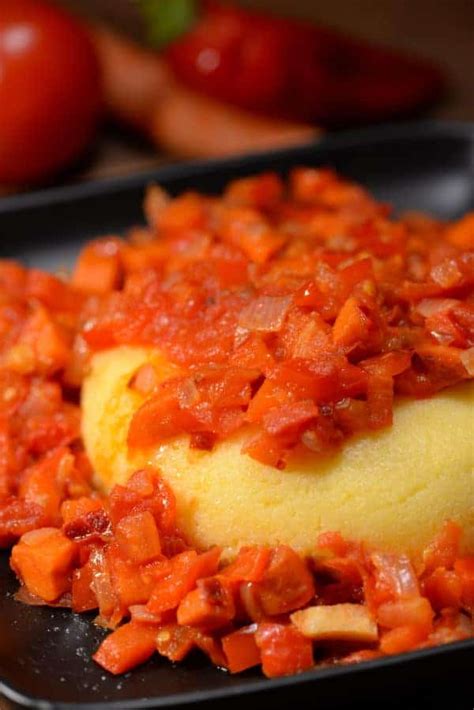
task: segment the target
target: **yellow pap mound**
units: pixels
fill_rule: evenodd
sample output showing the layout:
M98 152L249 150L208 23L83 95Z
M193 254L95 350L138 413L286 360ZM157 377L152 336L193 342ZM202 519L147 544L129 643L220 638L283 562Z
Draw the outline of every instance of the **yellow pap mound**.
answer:
M212 452L190 450L185 436L130 458L127 451L126 438L130 419L144 398L126 386L137 368L146 362L153 362L164 379L177 371L156 352L140 348L122 347L96 355L82 393L84 441L101 484L107 489L116 483L124 483L133 471L147 464L157 466L176 494L179 525L190 542L198 548L220 545L229 556L244 544L268 544L287 543L305 554L312 550L318 533L336 529L349 538L363 540L381 548L416 554L436 533L444 519L456 520L465 529L465 548L474 550L474 412L474 384L464 385L444 392L429 400L403 402L396 405L393 428L348 441L340 453L323 461L309 457L280 471L264 465L239 452L248 431L218 445Z

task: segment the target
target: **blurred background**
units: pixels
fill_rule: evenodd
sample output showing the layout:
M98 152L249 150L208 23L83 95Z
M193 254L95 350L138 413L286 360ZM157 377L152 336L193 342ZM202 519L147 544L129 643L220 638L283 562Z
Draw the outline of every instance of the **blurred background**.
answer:
M121 175L144 170L172 160L250 151L313 140L329 131L399 120L428 118L474 121L474 0L233 0L226 5L244 14L237 17L213 17L205 1L185 0L56 0L57 4L85 20L97 54L102 84L100 107L86 138L80 138L66 159L58 155L57 163L23 176L19 170L2 170L2 129L10 124L18 126L18 116L11 115L3 122L0 107L0 191L7 193L44 185ZM316 34L302 40L287 22L273 29L271 15L310 21ZM17 22L21 8L44 0L2 0L2 5L16 5ZM0 75L0 102L6 105L8 96ZM26 144L15 127L15 140L27 156ZM2 66L2 11L0 7L0 70ZM62 95L52 93L58 106L67 104ZM29 91L36 95L41 90L32 78ZM264 13L262 24L246 11ZM344 33L324 35L324 26ZM37 141L41 142L38 119L34 121ZM4 58L13 44L4 40ZM61 142L61 129L55 129L55 143ZM20 101L16 111L28 111ZM51 117L56 109L53 101L49 107ZM72 106L67 116L77 112Z

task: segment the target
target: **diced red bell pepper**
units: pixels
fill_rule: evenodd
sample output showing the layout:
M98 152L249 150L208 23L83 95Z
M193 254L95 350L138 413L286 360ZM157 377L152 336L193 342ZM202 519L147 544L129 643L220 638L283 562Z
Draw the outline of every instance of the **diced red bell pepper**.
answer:
M198 579L214 575L217 571L220 555L220 548L212 548L211 550L200 555L194 550L182 552L171 560L171 570L166 576L157 582L148 602L149 609L154 613L160 613L176 608L184 598L194 587Z
M74 571L72 579L72 609L77 613L81 613L93 610L98 607L98 603L92 587L94 571L90 563L86 561L86 564Z
M145 662L152 656L156 649L156 642L157 630L155 626L147 627L146 625L130 622L120 627L106 637L93 657L95 662L114 675L122 674Z
M257 582L261 581L271 559L271 553L270 548L253 546L241 548L235 560L224 568L221 574L232 581L239 582Z
M368 316L364 312L357 300L353 297L349 297L344 303L339 313L333 326L332 334L334 343L345 351L348 351L353 348L367 337L371 327L371 322Z
M312 644L311 640L305 637L294 627L276 623L269 623L265 622L258 625L255 637L256 643L261 652L262 668L265 675L270 678L299 673L312 667L314 662Z
M422 627L415 625L399 626L388 631L382 635L380 643L380 650L385 654L392 655L416 649L415 648L426 639L426 635Z
M226 579L217 577L210 577L197 581L196 589L190 591L181 602L177 610L177 620L180 625L196 627L209 631L228 625L233 619L236 612L231 584Z
M257 627L256 623L242 628L227 635L222 638L222 645L226 658L228 670L232 673L239 673L255 666L260 665L261 661L261 654L255 639L255 634Z

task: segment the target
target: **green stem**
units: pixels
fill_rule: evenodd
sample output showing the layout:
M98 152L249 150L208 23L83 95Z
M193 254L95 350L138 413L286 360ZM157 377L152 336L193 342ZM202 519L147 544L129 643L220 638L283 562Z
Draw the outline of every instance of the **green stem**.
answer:
M189 30L196 20L198 13L198 4L197 0L137 0L139 8L144 20L147 32L147 39L151 46L160 49L162 48Z

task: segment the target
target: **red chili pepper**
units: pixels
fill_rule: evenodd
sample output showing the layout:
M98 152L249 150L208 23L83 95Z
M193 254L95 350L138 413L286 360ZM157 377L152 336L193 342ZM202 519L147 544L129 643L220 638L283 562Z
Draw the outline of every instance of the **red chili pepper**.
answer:
M176 76L187 85L200 92L250 110L275 116L334 125L378 120L409 112L437 98L442 90L444 81L439 69L427 61L395 51L378 47L336 31L299 20L278 17L212 0L204 0L196 7L196 0L180 0L181 13L179 19L174 12L172 33L175 38L166 48L165 55ZM170 26L170 8L159 0L141 0L147 11L149 31L157 30L162 14L166 12L166 26ZM183 34L179 34L180 23Z

